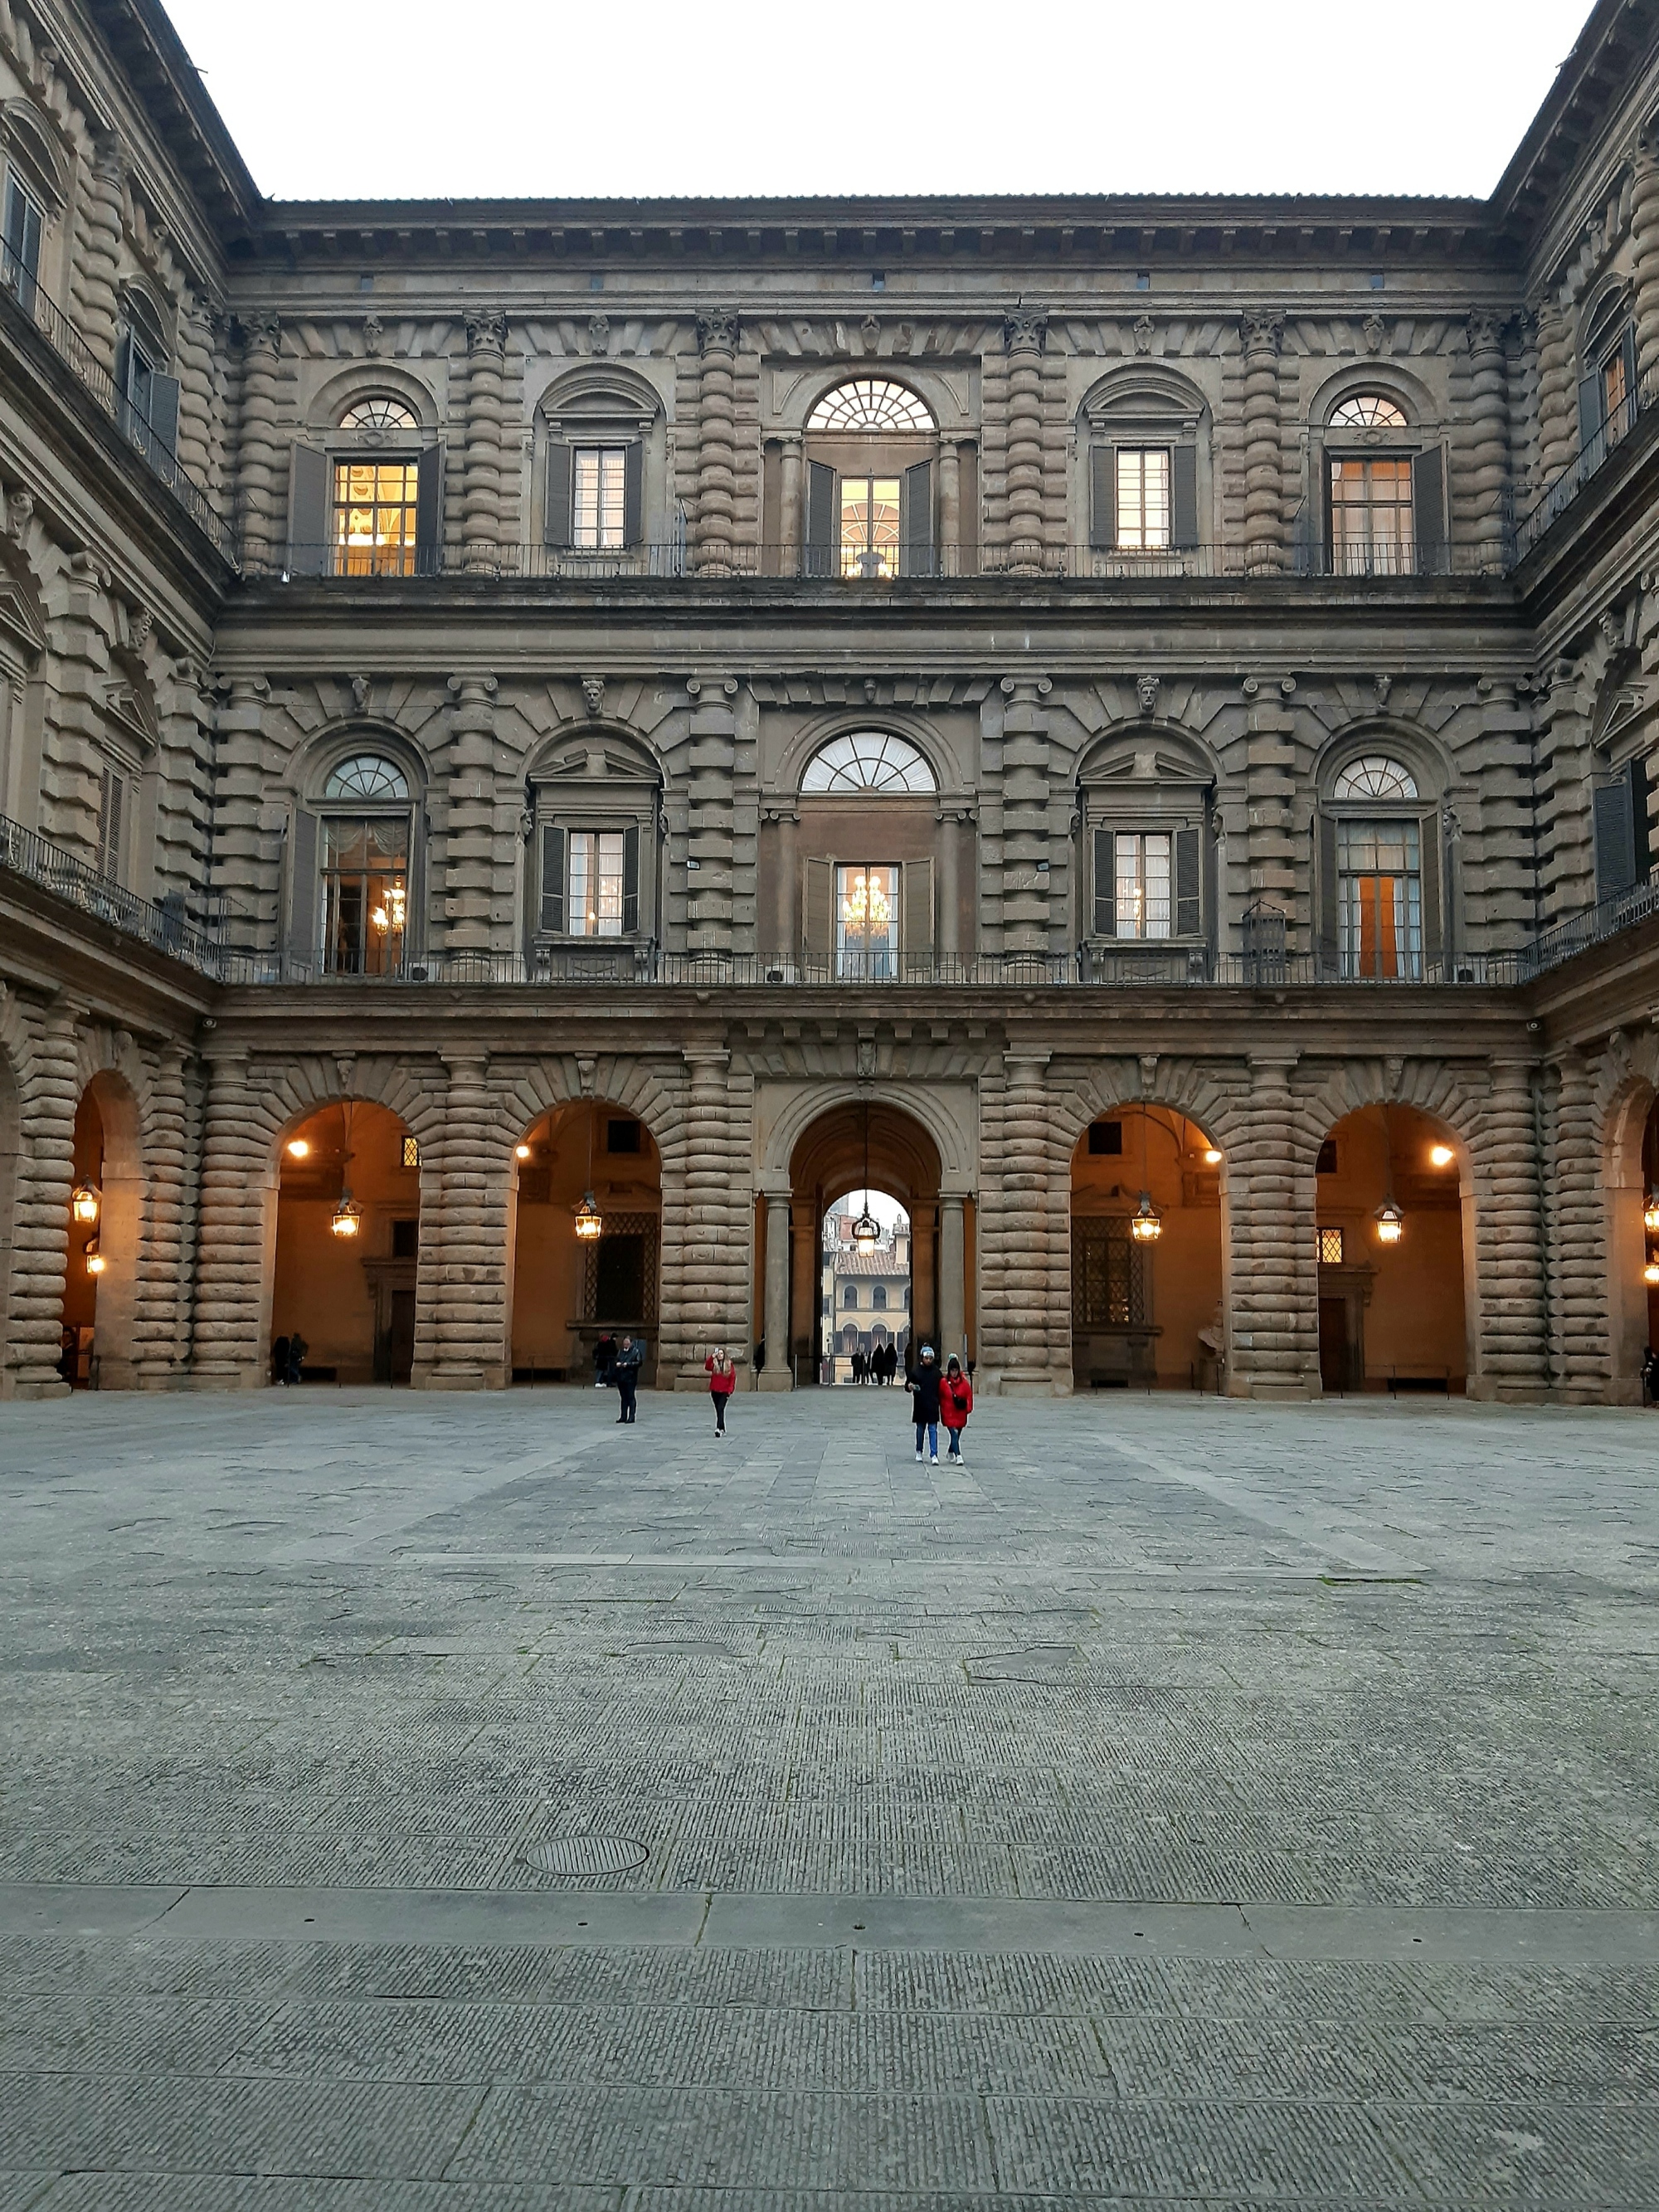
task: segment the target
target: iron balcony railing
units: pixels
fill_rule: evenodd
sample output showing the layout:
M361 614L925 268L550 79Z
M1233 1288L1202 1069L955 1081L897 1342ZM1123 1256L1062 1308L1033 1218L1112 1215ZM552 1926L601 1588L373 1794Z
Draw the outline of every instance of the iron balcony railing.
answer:
M0 297L8 311L24 318L69 367L127 442L231 567L237 566L234 533L214 507L209 496L181 465L173 447L159 436L144 416L120 391L112 373L93 351L85 338L9 246L0 244Z
M1591 480L1635 429L1639 420L1659 404L1659 370L1650 370L1648 376L1630 389L1571 464L1552 481L1538 501L1522 519L1516 532L1516 560L1523 560L1551 527L1578 497Z
M251 919L222 895L168 893L158 902L148 902L93 868L60 845L0 815L0 869L34 883L85 914L217 980L228 980L233 964L248 955L232 950L230 940L252 939Z
M1528 981L1659 914L1659 871L1647 878L1558 921L1534 936L1522 955L1522 980Z

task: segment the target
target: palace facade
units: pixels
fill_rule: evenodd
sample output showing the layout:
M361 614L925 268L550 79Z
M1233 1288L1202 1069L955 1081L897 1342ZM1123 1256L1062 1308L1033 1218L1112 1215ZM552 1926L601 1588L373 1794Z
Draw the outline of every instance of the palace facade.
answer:
M1632 1401L1653 1329L1659 685L1659 0L1602 0L1490 200L1285 197L282 204L260 197L156 0L0 0L0 1390L261 1387L296 1334L312 1377L462 1389L584 1373L605 1328L643 1334L658 1382L702 1382L704 1346L725 1341L763 1388L821 1370L823 1210L868 1176L908 1212L915 1327L974 1353L980 1389L1054 1392L1130 1382L1263 1395L1386 1388Z

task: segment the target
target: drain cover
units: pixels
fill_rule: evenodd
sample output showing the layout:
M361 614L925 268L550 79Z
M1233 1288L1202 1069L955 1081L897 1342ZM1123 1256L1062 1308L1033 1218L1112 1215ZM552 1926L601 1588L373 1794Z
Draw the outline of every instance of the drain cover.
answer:
M1077 1655L1073 1646L1045 1644L1029 1648L1022 1651L984 1656L969 1660L970 1678L975 1680L1049 1682L1069 1677Z
M628 1871L645 1863L649 1855L647 1846L633 1838L599 1835L579 1835L550 1838L527 1844L520 1855L523 1863L535 1871L558 1876L588 1876Z

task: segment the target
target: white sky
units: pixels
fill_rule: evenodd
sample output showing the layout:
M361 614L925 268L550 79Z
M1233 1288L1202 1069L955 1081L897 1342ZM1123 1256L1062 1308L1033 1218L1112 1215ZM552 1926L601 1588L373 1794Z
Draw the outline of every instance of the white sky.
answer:
M868 1194L871 1214L887 1230L890 1230L895 1222L907 1219L905 1210L898 1201L873 1186ZM825 1213L843 1213L854 1218L862 1208L865 1194L860 1188L829 1206ZM879 1164L872 1158L872 1171Z
M166 0L173 17L262 189L276 198L1188 191L1489 193L1588 16L1591 0L1026 0L1024 5L915 0L875 10L766 0L622 0L557 8L543 0Z

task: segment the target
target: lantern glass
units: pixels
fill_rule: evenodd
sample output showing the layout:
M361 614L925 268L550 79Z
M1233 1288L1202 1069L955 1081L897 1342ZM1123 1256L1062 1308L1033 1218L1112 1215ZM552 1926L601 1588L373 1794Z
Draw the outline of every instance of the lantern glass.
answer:
M289 1141L286 1149L289 1156L295 1160L303 1160L309 1156L311 1146L309 1141L303 1138L296 1138Z
M879 1244L881 1232L879 1224L870 1213L867 1206L854 1223L852 1234L854 1246L858 1251L867 1254L874 1251Z
M1142 1243L1154 1243L1161 1237L1163 1225L1161 1217L1153 1204L1148 1193L1142 1192L1135 1213L1130 1221L1130 1233L1134 1241Z
M362 1209L347 1192L336 1206L331 1222L331 1233L342 1240L354 1239L360 1234L362 1222Z
M589 1241L600 1237L603 1227L603 1218L598 1208L592 1190L585 1194L575 1212L574 1223L575 1235L580 1240Z
M1659 1236L1659 1193L1652 1193L1647 1199L1643 1218L1644 1230L1650 1235Z
M1379 1242L1389 1246L1398 1244L1403 1237L1404 1221L1401 1210L1390 1201L1379 1208L1376 1216L1376 1232Z
M86 1273L94 1278L100 1276L106 1270L106 1262L101 1253L90 1249L86 1255Z
M1659 1258L1650 1258L1644 1267L1644 1279L1645 1284L1650 1286L1659 1286Z
M96 1188L89 1183L82 1183L76 1187L71 1195L71 1207L74 1218L79 1223L90 1224L97 1220L100 1210L100 1194Z

